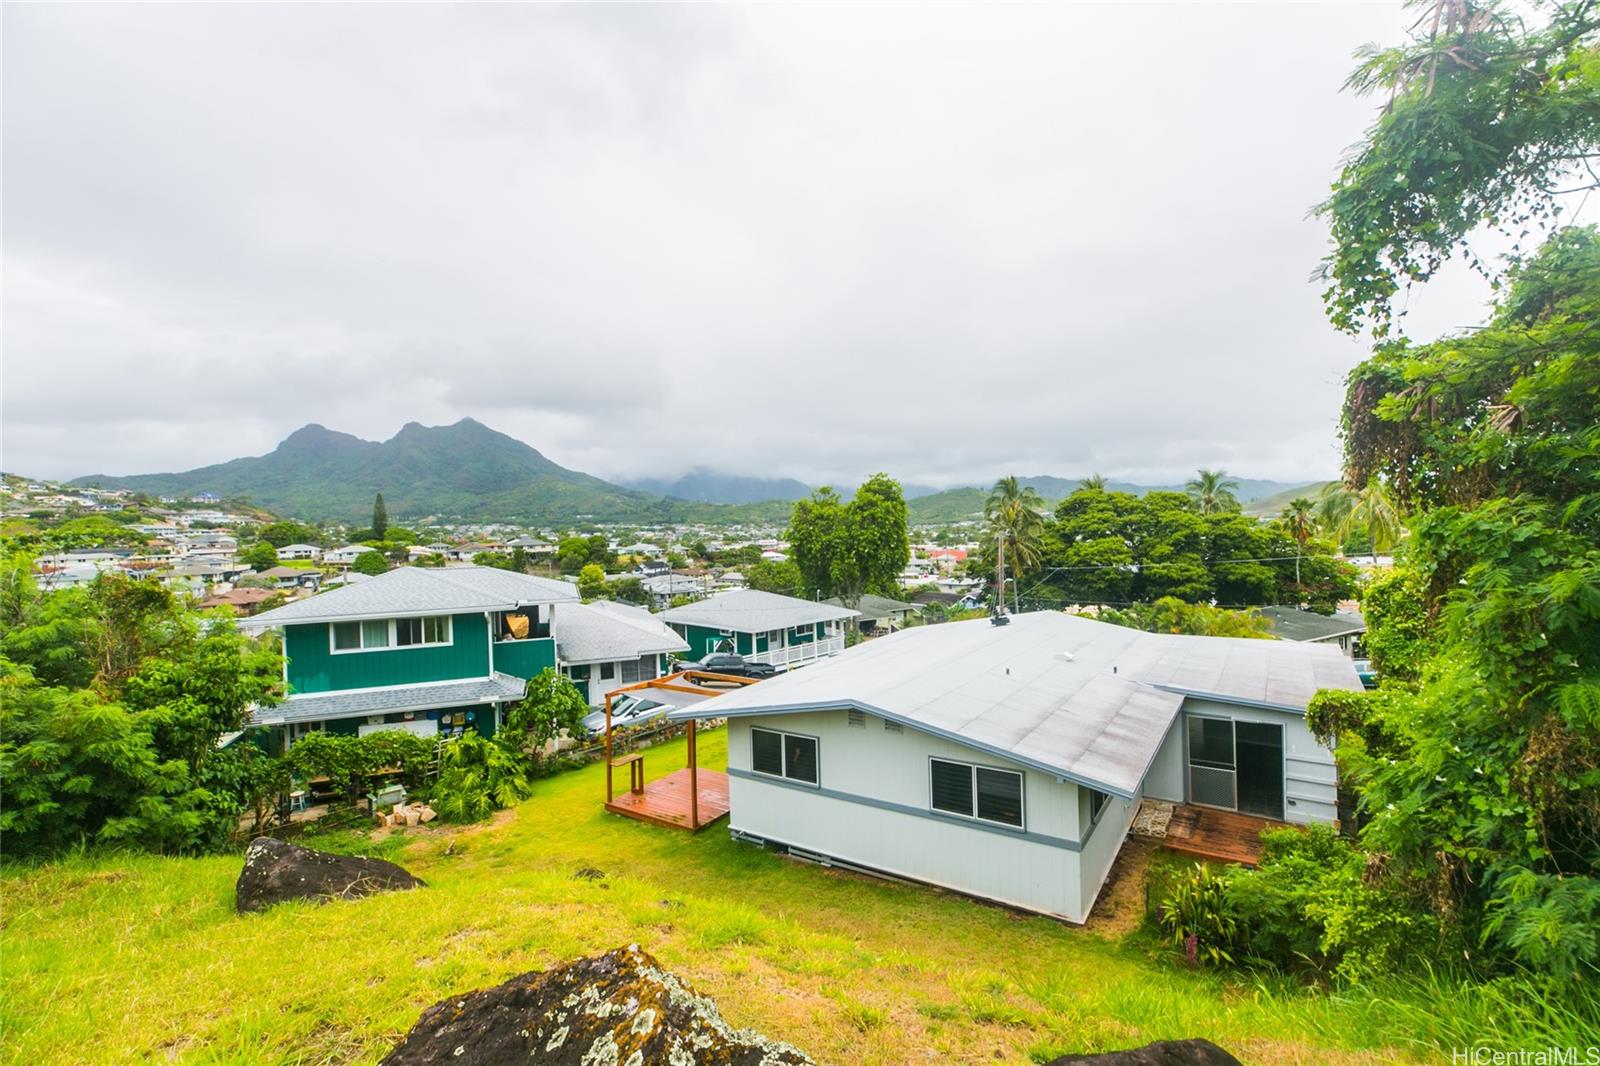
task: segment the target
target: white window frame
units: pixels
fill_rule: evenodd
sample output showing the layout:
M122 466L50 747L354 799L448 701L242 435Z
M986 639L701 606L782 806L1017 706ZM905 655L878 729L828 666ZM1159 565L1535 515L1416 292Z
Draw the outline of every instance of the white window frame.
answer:
M750 762L751 772L765 778L786 781L801 787L820 788L821 771L820 766L820 738L814 735L797 733L763 727L752 726L750 730L751 757ZM786 740L791 737L810 741L815 745L816 757L816 782L788 775L788 768ZM780 737L780 753L782 764L782 773L776 775L756 768L754 753L754 737L757 732L772 734Z
M961 760L929 755L927 776L928 788L928 810L936 815L978 822L1020 832L1024 831L1027 823L1026 804L1026 775L1021 771L1008 768L966 762ZM1011 775L1019 780L1019 823L1014 823L981 817L978 813L978 789L976 775L979 769ZM934 763L944 763L948 765L966 767L969 772L970 793L972 802L971 813L952 811L934 806L932 776Z
M328 623L328 638L330 655L343 655L396 650L404 651L417 649L447 646L453 644L453 618L449 615L400 616L405 619L417 619L422 626L425 637L430 618L443 620L443 639L429 640L404 645L398 644L398 623L402 618L393 618L382 620L387 624L388 644L372 647L338 648L335 643L335 627L342 624L355 624L362 627L371 622L380 621L376 619L352 619ZM364 642L365 628L360 630Z

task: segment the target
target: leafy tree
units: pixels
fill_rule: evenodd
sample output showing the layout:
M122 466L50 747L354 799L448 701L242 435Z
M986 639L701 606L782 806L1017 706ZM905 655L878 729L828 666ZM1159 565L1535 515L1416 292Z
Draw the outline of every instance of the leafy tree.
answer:
M376 495L374 500L371 528L374 539L382 540L386 538L386 534L388 527L388 520L382 492Z
M1081 480L1076 491L1106 491L1108 484L1107 479L1099 473L1094 473Z
M742 572L748 588L792 596L801 595L803 587L803 579L799 566L792 560L778 561L762 560L745 567Z
M578 575L577 586L579 594L585 602L604 597L607 588L605 571L597 564L591 563L585 565Z
M524 699L509 709L501 731L495 739L512 750L531 753L537 759L553 741L560 737L581 735L583 719L589 710L585 697L569 678L554 669L546 668L529 680Z
M605 589L606 596L615 601L637 605L648 605L652 598L639 578L630 576L614 579L607 582Z
M910 551L906 504L899 484L884 474L875 474L859 487L848 505L829 486L817 490L810 498L795 502L786 536L806 592L826 596L838 596L848 605L855 606L866 592L892 592L900 573L909 561Z
M257 570L265 570L276 566L278 561L276 550L273 545L265 541L261 541L240 552L238 557L239 561Z
M1164 597L1149 604L1137 604L1121 609L1108 609L1101 611L1098 617L1104 621L1150 632L1229 637L1272 639L1270 621L1254 610L1240 611L1222 609L1202 604L1188 603L1175 597Z
M1240 506L1235 493L1239 486L1238 482L1229 478L1226 471L1201 469L1197 473L1197 477L1187 482L1186 490L1200 513L1208 515L1228 511L1238 511Z
M1560 232L1530 263L1511 271L1511 287L1484 329L1427 345L1387 344L1350 374L1344 414L1348 482L1380 485L1411 518L1399 575L1369 595L1369 644L1386 664L1378 692L1348 700L1331 716L1343 779L1361 796L1364 847L1387 856L1392 871L1422 880L1449 930L1468 952L1486 949L1491 964L1523 963L1573 980L1594 980L1600 967L1600 668L1600 420L1600 236L1586 227Z
M1044 501L1035 488L1022 485L1016 476L1007 476L998 480L984 503L985 534L994 545L995 563L999 572L1002 553L1015 582L1019 581L1024 571L1039 566L1044 525L1042 513L1045 509ZM996 596L998 605L1004 603L1005 573L997 572ZM1019 596L1021 591L1013 586L1014 597Z
M512 555L503 552L481 551L473 554L473 565L510 571L516 570L515 561Z
M0 828L12 854L50 853L77 842L119 844L160 852L205 852L223 847L245 804L230 763L237 757L217 750L218 736L244 728L252 704L272 705L282 695L277 656L269 644L247 640L225 620L206 621L163 588L107 573L85 587L43 595L24 576L30 565L25 557L9 556L0 572L7 584L0 606L8 615L0 644Z
M362 552L357 555L350 568L353 572L369 576L377 576L385 573L389 570L390 562L384 552L376 550Z
M1329 222L1335 249L1323 263L1327 314L1338 328L1354 333L1367 326L1380 337L1392 328L1392 300L1403 285L1429 280L1453 254L1462 253L1484 275L1497 275L1471 251L1469 236L1486 222L1513 240L1513 255L1520 255L1531 232L1553 228L1565 196L1585 194L1597 184L1590 166L1600 139L1600 68L1594 47L1600 38L1600 9L1587 0L1541 3L1549 21L1532 26L1506 8L1473 0L1431 0L1408 41L1394 48L1371 48L1346 85L1362 94L1381 93L1387 98L1376 123L1350 157L1318 213Z

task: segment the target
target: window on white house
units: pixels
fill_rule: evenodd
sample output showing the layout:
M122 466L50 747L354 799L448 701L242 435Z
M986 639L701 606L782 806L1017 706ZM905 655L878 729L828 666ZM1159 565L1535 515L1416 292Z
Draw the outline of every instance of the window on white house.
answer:
M1097 790L1089 789L1089 808L1091 825L1098 820L1110 798L1108 794Z
M610 680L614 679L616 670L614 662L601 663L600 670L600 678L603 680Z
M755 728L751 730L752 748L752 767L756 772L812 784L818 783L818 743L816 738Z
M930 803L934 810L1020 828L1023 824L1023 786L1021 773L939 759L931 759Z

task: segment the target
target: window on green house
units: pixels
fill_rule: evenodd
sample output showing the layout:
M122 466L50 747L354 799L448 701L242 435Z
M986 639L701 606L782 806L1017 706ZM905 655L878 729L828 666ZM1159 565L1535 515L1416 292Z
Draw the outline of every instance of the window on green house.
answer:
M384 648L390 646L390 628L387 620L376 620L374 621L362 621L361 626L361 643L363 649Z
M359 622L339 622L333 624L332 650L338 651L359 650L361 646L361 627Z

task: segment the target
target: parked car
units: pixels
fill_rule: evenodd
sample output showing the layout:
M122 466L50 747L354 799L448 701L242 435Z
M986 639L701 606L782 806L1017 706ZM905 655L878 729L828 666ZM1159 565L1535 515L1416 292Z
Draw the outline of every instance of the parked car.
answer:
M614 699L612 705L612 728L617 729L635 727L659 717L671 709L669 705L642 697L627 695L621 695ZM605 713L604 708L590 712L583 720L583 726L589 738L603 737L605 730Z
M731 653L714 653L697 662L679 662L675 668L681 670L698 670L731 676L755 679L762 679L774 676L777 669L770 664L746 660L742 655Z

